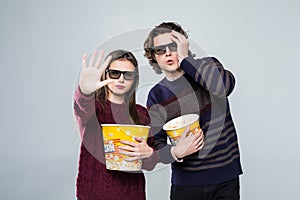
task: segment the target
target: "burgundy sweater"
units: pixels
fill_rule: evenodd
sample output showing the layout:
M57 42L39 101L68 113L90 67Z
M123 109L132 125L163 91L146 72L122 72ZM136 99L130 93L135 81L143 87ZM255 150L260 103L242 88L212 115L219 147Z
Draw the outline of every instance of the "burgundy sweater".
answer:
M131 173L123 172L119 171L107 170L105 165L102 134L100 124L104 123L115 124L113 123L126 124L130 124L129 118L128 105L126 104L117 104L107 101L105 105L102 106L95 98L95 94L89 95L83 94L78 87L75 92L74 105L74 110L78 123L82 139L79 162L79 167L76 186L77 188L77 198L81 200L141 200L145 200L145 178L143 172ZM144 107L137 105L137 109L142 125L148 125L150 121L147 111ZM155 167L148 163L154 163L152 162L146 162L150 160L149 158L143 162L143 169L151 169Z

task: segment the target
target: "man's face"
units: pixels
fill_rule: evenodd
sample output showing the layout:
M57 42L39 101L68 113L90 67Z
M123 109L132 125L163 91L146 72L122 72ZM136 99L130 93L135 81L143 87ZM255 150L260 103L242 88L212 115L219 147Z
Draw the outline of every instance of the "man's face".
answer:
M157 36L153 38L154 45L153 49L154 47L156 50L160 55L156 53L154 53L155 58L158 64L162 70L168 73L170 73L174 72L179 68L177 51L176 48L176 42L174 45L174 41L171 40L171 33L165 33Z

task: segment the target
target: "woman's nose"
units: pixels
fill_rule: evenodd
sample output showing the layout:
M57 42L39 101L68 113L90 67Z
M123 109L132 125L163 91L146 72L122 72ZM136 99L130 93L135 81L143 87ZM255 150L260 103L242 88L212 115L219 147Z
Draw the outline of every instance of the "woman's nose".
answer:
M118 80L120 82L124 82L124 74L121 74Z

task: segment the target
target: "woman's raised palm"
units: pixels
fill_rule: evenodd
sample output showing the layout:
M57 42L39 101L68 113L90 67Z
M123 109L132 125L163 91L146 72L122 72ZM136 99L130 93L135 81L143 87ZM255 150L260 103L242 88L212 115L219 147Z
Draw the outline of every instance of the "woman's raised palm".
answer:
M103 81L99 81L102 75L107 67L111 59L111 55L106 59L102 65L101 64L104 55L104 51L100 51L100 53L97 59L96 60L97 51L94 51L87 66L87 55L85 54L83 55L82 62L82 68L81 68L79 84L81 91L85 94L90 94L113 81L112 79L108 79Z

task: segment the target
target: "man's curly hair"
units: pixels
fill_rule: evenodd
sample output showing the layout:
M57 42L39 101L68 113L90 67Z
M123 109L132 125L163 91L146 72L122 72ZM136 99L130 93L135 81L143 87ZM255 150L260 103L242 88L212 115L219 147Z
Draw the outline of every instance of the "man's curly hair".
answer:
M149 63L157 74L161 74L163 72L162 71L157 62L155 59L155 56L152 50L153 46L154 48L154 43L153 41L154 37L158 36L158 35L166 33L170 33L172 30L176 31L180 33L188 39L188 34L184 31L180 25L174 22L164 22L154 27L150 32L144 43L144 52L145 50L144 56L148 59ZM189 50L189 56L192 56L192 54Z

